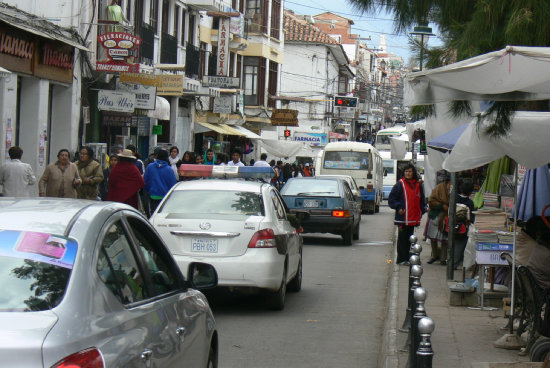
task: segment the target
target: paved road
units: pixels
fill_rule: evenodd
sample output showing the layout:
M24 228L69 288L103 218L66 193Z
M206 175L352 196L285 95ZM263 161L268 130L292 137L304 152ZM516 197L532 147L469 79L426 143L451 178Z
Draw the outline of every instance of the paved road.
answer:
M392 219L394 213L386 206L382 206L379 214L362 216L360 239L350 247L341 245L341 237L326 234L304 235L304 265L302 290L298 293L288 293L284 311L268 311L264 307L260 296L229 295L217 293L209 296L216 319L220 335L220 368L233 367L243 368L276 367L376 367L377 363L385 316L389 266L387 261L391 254Z

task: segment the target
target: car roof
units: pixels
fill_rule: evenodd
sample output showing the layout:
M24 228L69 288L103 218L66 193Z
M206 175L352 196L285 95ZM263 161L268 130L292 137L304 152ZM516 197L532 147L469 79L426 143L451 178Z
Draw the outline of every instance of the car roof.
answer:
M260 193L262 186L268 184L257 181L248 181L237 179L208 179L204 180L191 180L177 183L173 190L173 191L186 190L222 190L240 191Z
M57 198L44 197L30 198L20 198L0 197L0 229L43 232L53 234L66 234L71 227L84 211L88 213L87 209L93 209L88 216L94 216L107 207L112 207L113 211L119 209L130 209L131 207L119 203Z
M320 177L337 178L339 177L343 179L353 179L352 176L348 175L341 175L323 174L319 174L321 175L316 175L316 177Z

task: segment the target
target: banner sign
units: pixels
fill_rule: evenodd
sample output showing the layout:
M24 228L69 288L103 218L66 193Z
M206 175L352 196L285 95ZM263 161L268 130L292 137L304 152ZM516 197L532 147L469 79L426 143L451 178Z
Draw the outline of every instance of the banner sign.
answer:
M146 86L138 84L132 84L122 83L118 82L117 90L125 92L129 92L135 94L135 109L154 110L156 103L156 87Z
M321 133L316 133L298 132L294 132L294 141L307 142L311 145L314 146L326 145L328 140L328 138L327 134Z
M233 96L229 95L220 95L222 96L215 97L214 100L213 108L213 112L216 113L230 114L232 111L232 104Z
M98 103L97 105L99 110L109 111L124 112L134 112L135 104L135 96L133 93L113 91L111 90L98 90Z
M226 17L220 17L219 20L218 45L217 64L217 75L226 76L229 74L229 59L230 25L230 18Z
M204 76L202 81L204 87L208 87L231 88L238 88L240 83L240 79L235 77L219 76Z
M98 35L98 42L105 50L105 58L101 60L97 60L96 67L96 71L119 72L124 72L139 73L139 47L142 41L141 38L128 33L120 32L110 32L108 33Z

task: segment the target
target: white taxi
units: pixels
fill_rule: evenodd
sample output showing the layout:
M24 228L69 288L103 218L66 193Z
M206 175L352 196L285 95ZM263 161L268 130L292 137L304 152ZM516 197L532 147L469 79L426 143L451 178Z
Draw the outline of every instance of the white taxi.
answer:
M302 272L302 239L288 220L286 205L277 190L269 184L255 181L210 179L185 181L175 185L167 195L150 220L167 245L180 268L186 271L190 263L200 261L213 265L218 273L218 285L228 287L267 291L267 301L269 308L283 310L287 291L297 291L301 290Z

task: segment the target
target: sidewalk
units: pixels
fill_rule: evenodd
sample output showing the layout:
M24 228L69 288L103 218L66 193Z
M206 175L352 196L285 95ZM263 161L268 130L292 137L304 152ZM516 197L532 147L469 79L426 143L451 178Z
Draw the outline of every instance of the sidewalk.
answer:
M421 260L423 269L421 280L422 287L427 290L426 311L428 316L434 320L435 329L431 339L434 352L433 367L458 368L478 367L473 363L486 362L509 362L513 363L528 362L528 357L518 355L518 350L508 350L494 348L493 343L507 332L498 329L506 325L507 319L503 318L502 308L491 311L474 310L464 306L449 306L450 292L446 278L446 266L440 265L439 261L429 265L431 246L422 241L421 229L417 233L419 242L422 246ZM386 339L386 367L405 367L409 353L398 351L405 346L408 334L393 330L400 328L404 321L407 307L409 267L394 264L392 271L390 285L390 304L395 303L394 321L386 323L388 328ZM462 281L462 270L455 271L455 280ZM388 317L391 318L392 305Z

